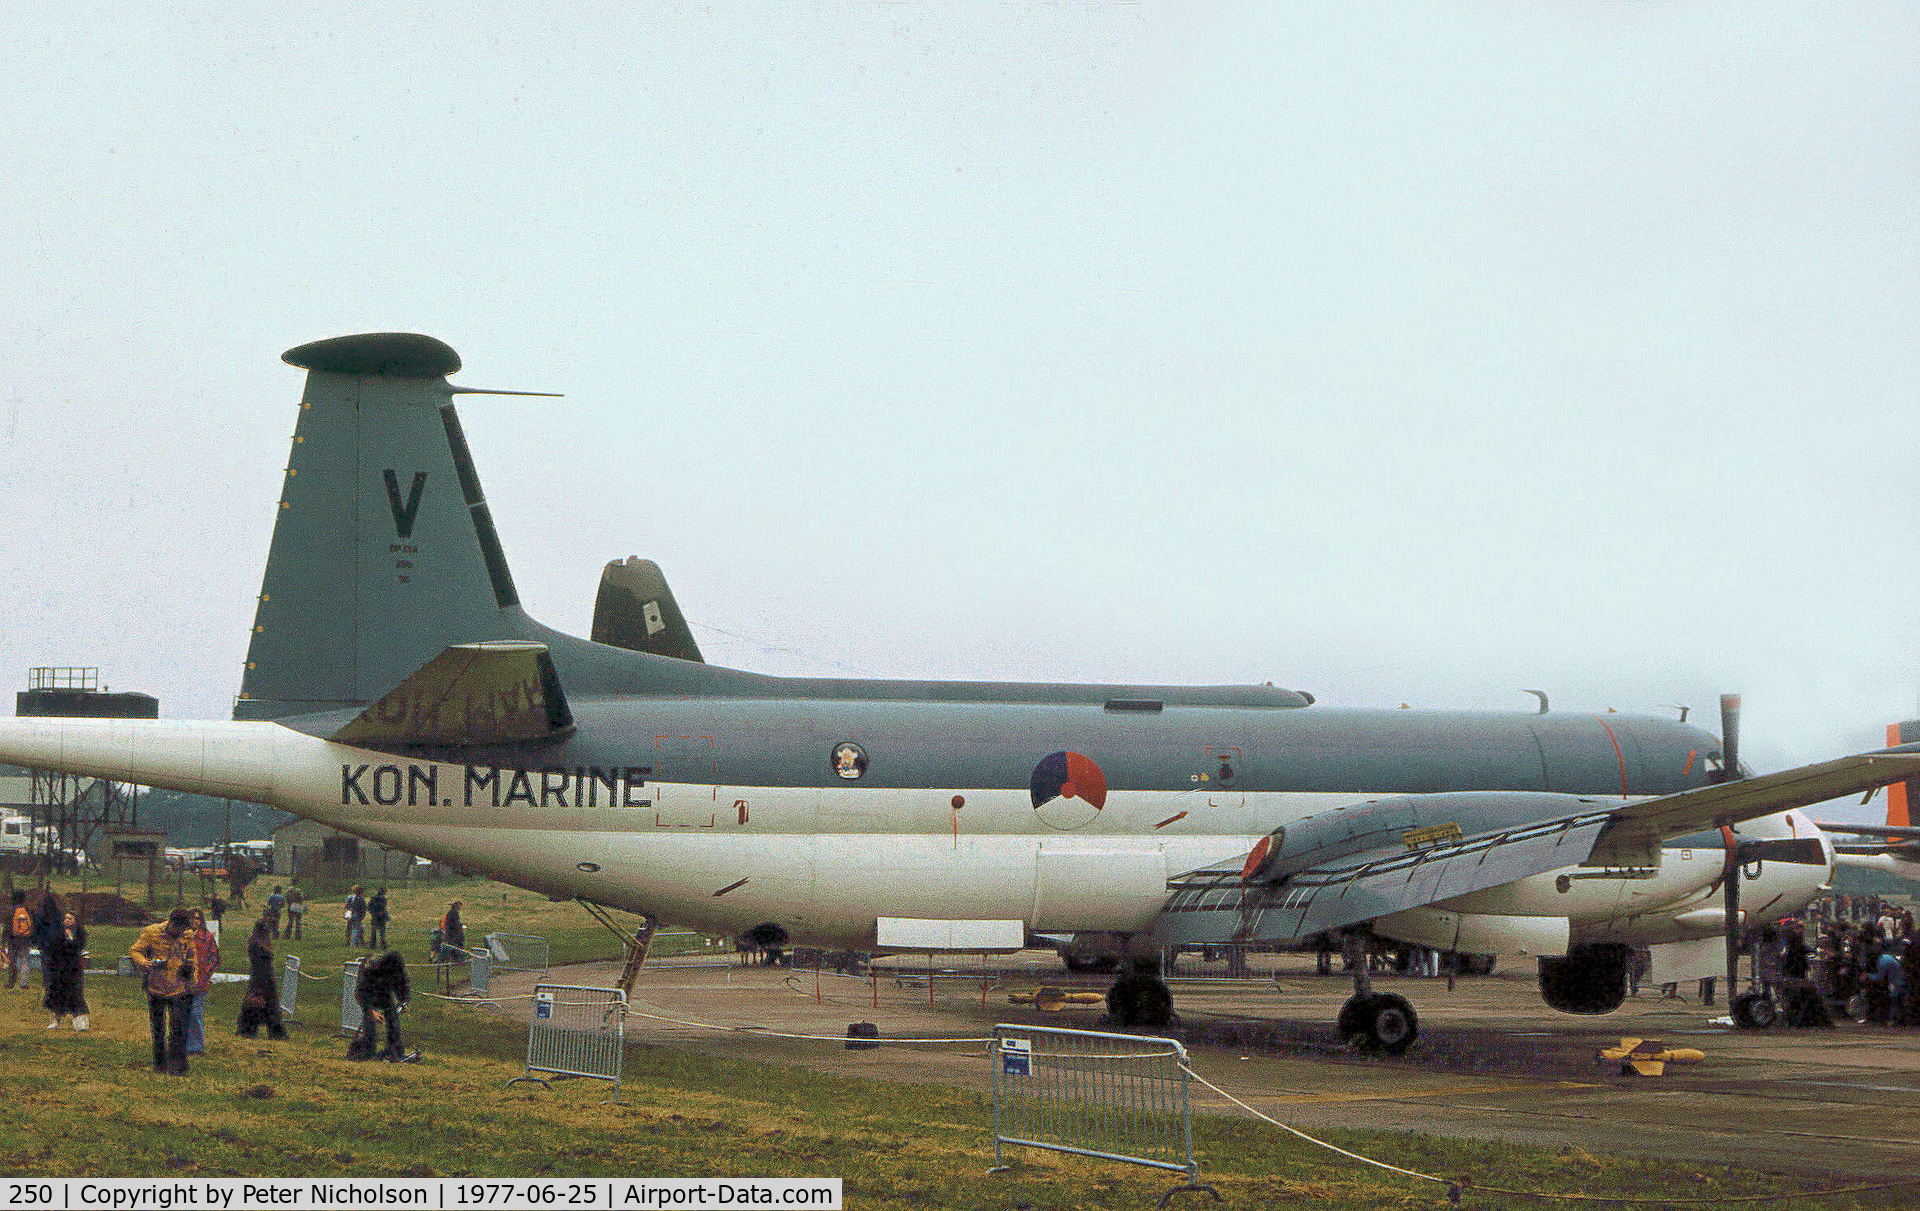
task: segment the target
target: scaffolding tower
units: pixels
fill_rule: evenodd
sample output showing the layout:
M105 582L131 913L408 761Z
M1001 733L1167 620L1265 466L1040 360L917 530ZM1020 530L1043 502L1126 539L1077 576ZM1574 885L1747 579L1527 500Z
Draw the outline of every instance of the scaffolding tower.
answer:
M138 790L133 785L35 768L30 771L29 834L23 862L28 871L39 873L80 868L84 881L90 847L116 833L138 833ZM109 693L100 686L98 667L31 667L26 690L16 693L16 716L30 717L157 719L158 699L145 693Z

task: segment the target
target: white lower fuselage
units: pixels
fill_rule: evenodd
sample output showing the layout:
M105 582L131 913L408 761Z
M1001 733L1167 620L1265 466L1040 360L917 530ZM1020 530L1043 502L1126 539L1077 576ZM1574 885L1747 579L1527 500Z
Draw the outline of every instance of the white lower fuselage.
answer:
M331 742L270 723L17 719L0 726L0 760L267 804L391 847L561 897L579 897L720 935L774 922L798 942L871 950L879 917L1022 922L1031 931L1146 933L1161 910L1170 877L1243 855L1269 830L1304 816L1374 797L1362 792L1112 791L1102 811L1070 798L1037 813L1025 789L729 786L612 779L582 773L531 773L404 758ZM1531 877L1432 906L1478 918L1536 918L1563 922L1572 942L1614 941L1640 945L1717 935L1723 928L1717 893L1726 853L1717 848L1669 849L1648 877L1602 877L1577 867ZM1831 868L1767 863L1742 882L1748 918L1769 919L1796 911L1820 892ZM1751 836L1818 836L1796 811L1743 826ZM1536 950L1536 932L1508 944L1485 939L1487 949Z

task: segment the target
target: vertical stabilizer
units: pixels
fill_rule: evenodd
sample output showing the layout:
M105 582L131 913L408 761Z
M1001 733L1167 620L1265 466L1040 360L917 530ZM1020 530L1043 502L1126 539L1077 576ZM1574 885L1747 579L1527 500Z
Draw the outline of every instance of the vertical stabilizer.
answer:
M282 360L308 371L235 716L258 720L364 705L387 692L451 643L538 638L543 630L524 616L461 432L447 376L461 367L456 352L436 339L414 334L367 334L323 340L289 350Z
M1911 806L1916 790L1914 782L1899 782L1888 785L1886 794L1888 806L1887 824L1899 827L1911 826ZM1920 720L1887 725L1887 739L1889 747L1920 740Z
M594 642L691 662L705 662L699 647L657 563L631 556L624 561L611 561L605 566L598 591L590 636Z

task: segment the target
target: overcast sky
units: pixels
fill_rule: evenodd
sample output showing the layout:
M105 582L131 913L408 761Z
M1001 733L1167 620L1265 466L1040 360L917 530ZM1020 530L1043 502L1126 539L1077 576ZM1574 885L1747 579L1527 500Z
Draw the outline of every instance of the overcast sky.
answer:
M1522 688L1546 689L1556 709L1649 711L1745 691L1747 760L1765 770L1880 744L1885 722L1919 714L1920 465L1920 21L1911 6L1026 4L327 6L323 17L195 4L103 15L7 1L1 97L0 471L5 481L0 686L43 664L98 665L109 686L157 694L168 717L226 717L237 685L301 382L282 350L349 331L418 330L456 347L465 385L564 392L564 400L462 397L462 416L525 605L539 619L584 633L601 564L634 553L660 561L711 660L777 673L1284 684L1328 704L1533 709Z

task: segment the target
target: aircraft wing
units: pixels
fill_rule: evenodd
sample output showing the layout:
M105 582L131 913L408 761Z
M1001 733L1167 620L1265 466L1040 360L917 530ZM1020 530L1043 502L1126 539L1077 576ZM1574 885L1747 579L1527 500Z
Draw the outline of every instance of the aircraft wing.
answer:
M1155 928L1155 941L1162 945L1228 941L1295 941L1325 930L1368 920L1586 861L1614 813L1605 809L1409 851L1404 845L1372 850L1289 875L1277 883L1243 884L1241 858L1195 871L1170 881L1170 895Z
M1226 941L1289 941L1569 866L1652 866L1663 840L1781 812L1913 777L1920 769L1920 747L1903 746L1613 806L1594 804L1590 809L1529 825L1411 849L1402 844L1364 851L1270 881L1244 882L1244 859L1220 863L1174 878L1154 938L1161 945Z
M1749 777L1620 805L1596 847L1595 860L1606 865L1653 865L1653 853L1664 839L1722 827L1872 789L1920 775L1920 746L1910 746L1853 755L1770 774Z

